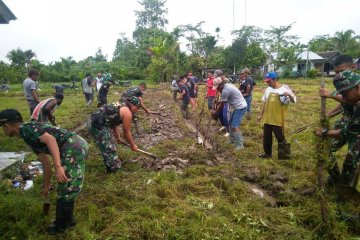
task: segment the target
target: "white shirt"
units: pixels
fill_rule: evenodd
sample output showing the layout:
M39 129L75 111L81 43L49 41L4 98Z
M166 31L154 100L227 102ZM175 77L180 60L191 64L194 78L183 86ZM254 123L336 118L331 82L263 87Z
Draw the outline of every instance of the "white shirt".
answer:
M266 102L270 93L274 93L279 95L283 95L286 91L287 92L293 97L294 101L295 104L296 100L296 96L293 93L292 91L287 85L283 84L282 84L280 88L274 89L276 88L269 87L266 89L261 101ZM285 102L285 104L288 104L290 101L289 97L288 97Z
M102 85L102 78L97 77L96 80L96 87L98 91L99 91Z

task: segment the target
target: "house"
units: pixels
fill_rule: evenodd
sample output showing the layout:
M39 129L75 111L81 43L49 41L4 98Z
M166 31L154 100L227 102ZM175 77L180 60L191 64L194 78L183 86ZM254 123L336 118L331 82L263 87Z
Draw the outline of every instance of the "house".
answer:
M335 59L342 54L338 51L328 51L326 52L318 52L317 54L322 57L324 58L324 62L325 62L324 66L324 70L323 71L325 76L331 76L335 75L334 66Z
M8 24L11 20L15 20L17 19L16 17L6 5L2 0L0 0L0 24Z
M321 70L324 62L324 58L315 53L311 51L306 50L299 53L298 57L298 61L297 63L292 65L291 71L291 75L294 76L305 76L307 71L313 69L317 69ZM268 60L268 65L263 69L267 69L269 71L274 71L275 67L273 61L277 59L277 53L273 52L272 54L271 52L270 60ZM284 66L279 66L276 70L280 75L286 70L285 63L284 61Z

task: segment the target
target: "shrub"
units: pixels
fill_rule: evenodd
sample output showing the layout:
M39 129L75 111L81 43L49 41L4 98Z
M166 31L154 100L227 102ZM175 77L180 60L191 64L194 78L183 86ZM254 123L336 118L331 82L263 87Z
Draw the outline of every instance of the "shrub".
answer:
M317 77L315 76L317 76L319 72L318 69L311 69L307 71L307 77L313 79Z

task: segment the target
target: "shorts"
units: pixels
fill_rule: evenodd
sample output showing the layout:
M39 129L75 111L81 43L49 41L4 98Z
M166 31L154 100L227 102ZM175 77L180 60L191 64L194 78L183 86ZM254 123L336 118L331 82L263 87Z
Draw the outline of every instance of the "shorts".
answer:
M91 100L93 100L94 96L94 94L92 93L84 93L86 101L89 102Z

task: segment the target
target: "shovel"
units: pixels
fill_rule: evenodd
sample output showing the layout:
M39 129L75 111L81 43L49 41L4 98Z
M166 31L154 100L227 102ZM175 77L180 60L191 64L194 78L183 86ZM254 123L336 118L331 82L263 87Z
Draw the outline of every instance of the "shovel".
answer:
M157 157L157 156L149 152L139 149L136 151L139 152L151 157L154 159L158 158ZM121 141L121 144L130 148L131 148L129 144L126 143Z

